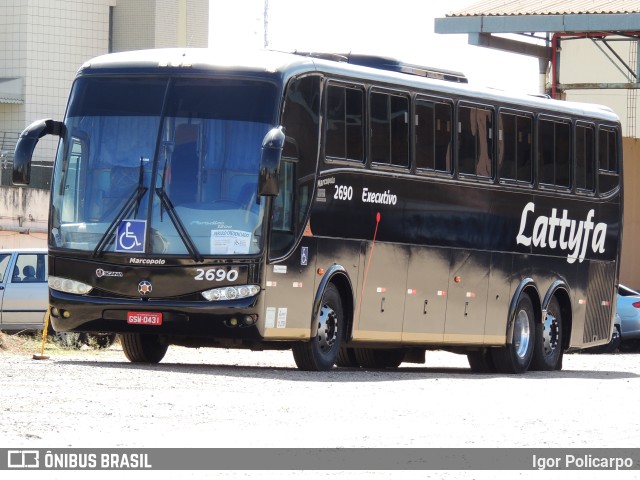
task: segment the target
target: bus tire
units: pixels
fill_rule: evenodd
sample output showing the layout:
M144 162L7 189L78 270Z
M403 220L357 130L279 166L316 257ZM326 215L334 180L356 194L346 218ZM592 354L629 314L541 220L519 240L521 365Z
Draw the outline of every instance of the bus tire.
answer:
M348 348L343 346L338 353L336 360L336 366L340 367L349 368L358 368L360 365L357 360L354 348Z
M507 344L503 347L491 349L491 357L497 372L511 374L518 374L526 372L531 362L534 348L535 330L535 316L533 306L529 295L524 293L519 296L513 319L512 337L507 340Z
M562 348L562 317L559 302L555 296L551 298L548 306L546 317L543 323L537 322L534 351L530 370L549 371L556 370L558 365L561 361L563 353Z
M482 348L481 350L469 352L467 355L468 362L472 372L477 373L495 373L496 371L495 365L494 365L490 349Z
M317 334L307 342L300 342L293 345L292 349L295 363L301 371L326 371L331 369L336 361L341 348L344 328L344 318L341 298L337 288L330 282L325 289L322 297L320 309L315 320L317 324Z
M120 335L120 340L125 356L130 362L137 363L157 363L161 361L168 349L168 344L160 342L158 335L133 333L124 333Z
M380 369L389 368L396 368L403 362L405 353L403 349L383 349L355 348L355 355L361 367L366 368Z

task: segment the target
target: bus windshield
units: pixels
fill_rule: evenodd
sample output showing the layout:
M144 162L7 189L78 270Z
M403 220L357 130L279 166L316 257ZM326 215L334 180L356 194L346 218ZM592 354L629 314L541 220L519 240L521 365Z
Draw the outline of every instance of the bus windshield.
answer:
M71 94L65 124L66 129L59 147L52 185L52 217L50 243L53 247L100 252L167 254L202 256L260 253L262 247L260 239L263 207L256 191L262 139L273 126L276 106L276 86L267 82L208 78L110 77L85 77L77 80Z

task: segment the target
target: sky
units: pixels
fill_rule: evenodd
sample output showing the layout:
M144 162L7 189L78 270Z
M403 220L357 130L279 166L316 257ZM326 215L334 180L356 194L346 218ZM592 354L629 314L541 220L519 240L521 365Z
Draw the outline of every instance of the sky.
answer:
M267 48L288 51L295 50L306 51L367 53L394 57L404 62L463 72L472 84L523 93L539 93L538 61L534 58L468 45L466 34L434 34L434 18L444 17L449 12L459 10L473 4L476 0L377 0L268 0ZM265 45L264 20L265 0L210 0L209 48L228 48L232 47L260 49Z

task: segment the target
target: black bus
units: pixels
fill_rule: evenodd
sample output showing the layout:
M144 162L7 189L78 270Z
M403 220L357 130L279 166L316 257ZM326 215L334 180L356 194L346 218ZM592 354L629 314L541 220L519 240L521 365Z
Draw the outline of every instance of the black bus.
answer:
M403 362L423 363L427 349L443 349L467 355L472 371L517 373L561 369L563 352L608 343L613 327L622 225L622 181L621 132L618 117L607 108L471 87L463 75L372 56L269 52L234 55L202 49L169 49L106 55L86 62L73 83L64 122L41 120L24 130L15 151L13 184L29 184L30 159L39 138L50 133L61 137L53 172L48 242L51 319L56 331L119 332L125 356L132 362L160 362L170 345L292 350L296 364L303 370L326 370L334 366L392 368Z

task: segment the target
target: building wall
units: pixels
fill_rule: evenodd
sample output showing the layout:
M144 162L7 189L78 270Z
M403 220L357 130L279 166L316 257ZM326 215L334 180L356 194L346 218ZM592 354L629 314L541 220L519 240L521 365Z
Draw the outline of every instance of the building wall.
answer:
M0 188L0 248L46 247L49 198L49 191L42 189L37 189L17 187Z
M150 48L189 47L208 47L208 30L209 0L118 0L117 6L114 10L113 21L113 28L112 51L117 52Z
M207 47L208 38L208 0L0 0L0 79L22 78L22 101L18 103L0 103L0 209L0 248L13 248L23 246L46 246L46 231L49 203L50 166L56 153L57 137L45 137L39 143L34 154L34 168L32 172L32 184L42 188L13 187L10 183L10 172L13 149L19 133L33 121L44 118L63 119L71 85L78 69L89 59L110 52L110 34L112 51L183 46ZM34 175L40 181L34 182Z
M640 250L638 246L640 234L640 191L637 187L640 183L640 139L625 138L623 143L624 163L624 206L623 237L622 258L620 276L621 283L635 289L640 289Z
M579 83L587 83L603 87L607 84L618 83L625 84L636 81L626 67L637 70L638 60L638 52L637 43L618 37L608 37L608 47L599 42L595 42L589 39L565 40L560 42L559 79L560 83L566 84ZM567 90L563 97L567 100L601 104L612 108L620 118L624 136L636 138L640 137L640 131L637 127L637 89L620 89L593 88ZM615 55L619 56L624 62L617 59ZM609 46L615 54L610 51Z
M624 174L624 219L620 279L621 283L636 289L640 289L640 252L637 247L640 237L640 194L637 187L640 183L640 127L638 120L637 90L628 88L589 88L591 89L567 90L561 98L574 101L600 104L611 108L620 118L623 136ZM606 84L636 82L627 68L637 71L638 65L638 43L619 37L608 37L608 46L590 39L562 40L560 44L559 82L563 84L588 83L594 86L606 87ZM609 47L615 52L619 59L612 53Z
M87 59L105 52L109 33L109 7L115 5L116 0L58 0L54 2L47 0L3 0L2 11L0 15L0 78L21 77L23 85L23 104L0 104L0 136L9 132L15 138L29 123L42 118L59 118L63 116L70 86L77 70ZM55 151L56 139L45 139L36 152L34 162L51 162Z
M22 51L26 43L27 35L26 23L27 13L27 3L19 0L5 0L0 17L0 78L21 78L24 92L24 80L26 76L27 60L26 55ZM24 104L0 103L0 131L20 132L24 125Z

